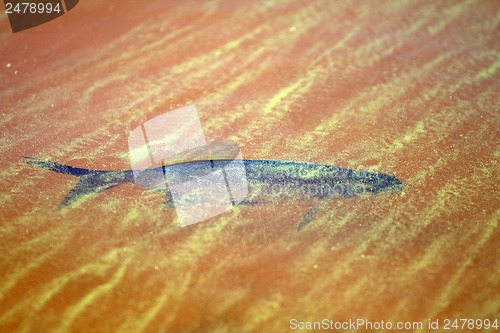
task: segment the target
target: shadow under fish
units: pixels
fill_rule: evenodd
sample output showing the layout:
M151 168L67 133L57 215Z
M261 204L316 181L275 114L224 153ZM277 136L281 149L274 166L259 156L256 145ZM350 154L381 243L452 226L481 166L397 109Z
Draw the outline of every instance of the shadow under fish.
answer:
M385 192L390 193L400 191L405 185L396 177L385 174L361 171L342 168L334 166L301 162L270 160L240 160L244 168L246 186L249 192L242 201L232 203L235 205L250 205L291 203L305 201L312 201L316 203L305 215L299 224L298 231L310 223L330 200L376 195ZM110 171L79 168L25 156L25 162L30 165L64 174L79 177L79 182L66 196L59 205L60 209L116 186L127 183L136 184L149 189L160 191L169 197L165 204L169 209L183 203L174 202L167 184L186 182L198 179L218 168L233 168L232 160L202 160L178 163L149 169L137 170L122 170Z

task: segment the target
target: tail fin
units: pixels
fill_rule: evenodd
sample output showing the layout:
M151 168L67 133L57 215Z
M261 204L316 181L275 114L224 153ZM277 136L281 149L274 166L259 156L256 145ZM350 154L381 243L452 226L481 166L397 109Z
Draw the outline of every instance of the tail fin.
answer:
M60 173L67 174L79 177L90 173L94 170L73 167L61 164L54 162L43 160L31 157L25 156L24 158L26 163L36 167L53 171Z
M58 208L61 209L72 204L77 201L94 196L99 193L113 187L125 182L125 173L122 171L105 171L77 168L49 161L42 160L30 157L25 157L25 162L30 165L40 168L60 173L67 174L79 177L79 181L77 185L73 187L60 204Z

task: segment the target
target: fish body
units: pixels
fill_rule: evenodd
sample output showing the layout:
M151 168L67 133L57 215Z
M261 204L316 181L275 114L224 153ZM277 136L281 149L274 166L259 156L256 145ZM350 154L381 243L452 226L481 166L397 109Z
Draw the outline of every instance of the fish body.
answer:
M128 183L136 184L143 187L159 191L170 197L169 184L179 184L202 179L216 170L224 170L226 174L235 175L240 181L244 181L249 192L244 199L236 203L241 205L289 203L314 200L330 200L399 191L403 188L403 183L395 177L385 174L354 170L327 165L302 162L271 160L202 160L185 162L153 168L140 170L115 170L111 171L77 168L53 162L26 157L25 162L36 167L79 177L79 182L67 195L58 207L63 208L90 195L95 195L112 187Z

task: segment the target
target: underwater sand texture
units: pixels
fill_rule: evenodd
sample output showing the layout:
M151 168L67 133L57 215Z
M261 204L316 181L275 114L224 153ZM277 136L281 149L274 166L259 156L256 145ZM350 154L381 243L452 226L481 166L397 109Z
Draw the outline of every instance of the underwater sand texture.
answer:
M448 318L500 318L499 183L499 51L500 6L497 1L181 1L81 1L70 13L36 28L12 34L5 13L0 16L0 332L288 332L290 319L307 320L365 318L374 321L423 321ZM178 227L174 210L160 208L166 197L132 185L116 187L59 212L56 208L78 179L25 165L22 156L32 156L78 167L110 170L129 169L127 138L132 129L162 113L196 102L207 142L228 141L238 143L246 159L270 159L313 162L394 175L407 185L402 193L330 202L307 227L298 233L296 227L313 203L238 207L218 217L184 228Z

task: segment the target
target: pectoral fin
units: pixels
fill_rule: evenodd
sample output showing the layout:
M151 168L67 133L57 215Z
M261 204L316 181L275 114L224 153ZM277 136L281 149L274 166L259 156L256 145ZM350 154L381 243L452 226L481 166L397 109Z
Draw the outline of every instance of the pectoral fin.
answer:
M301 230L306 226L327 206L328 202L326 201L320 201L320 202L311 207L304 216L301 222L299 223L297 231Z

